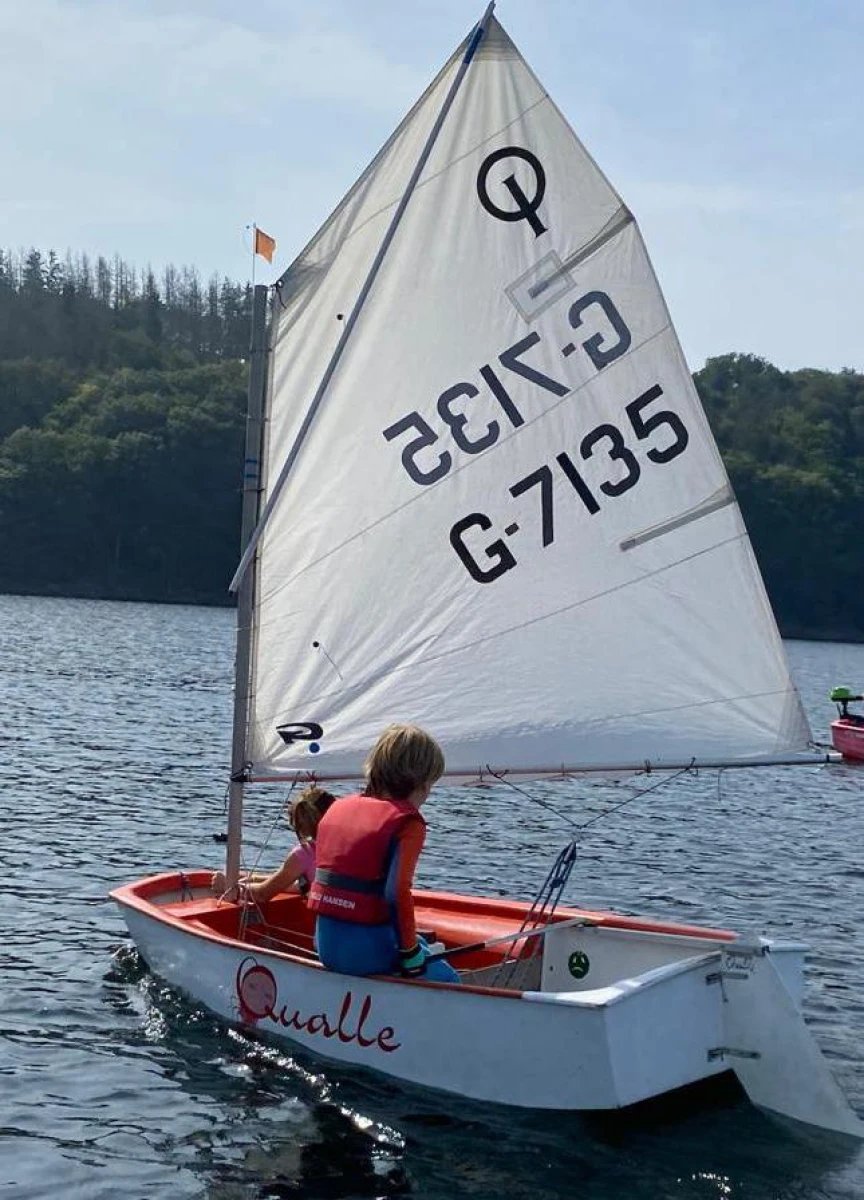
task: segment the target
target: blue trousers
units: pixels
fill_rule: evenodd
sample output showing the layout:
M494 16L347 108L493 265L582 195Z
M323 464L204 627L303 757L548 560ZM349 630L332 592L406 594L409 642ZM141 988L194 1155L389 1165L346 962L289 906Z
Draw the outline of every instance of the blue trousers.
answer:
M316 927L316 945L321 962L327 969L350 975L399 974L398 940L395 928L390 925L364 925L319 915ZM444 960L438 960L428 964L418 978L436 982L459 983L458 973ZM429 949L424 940L420 938L421 947Z

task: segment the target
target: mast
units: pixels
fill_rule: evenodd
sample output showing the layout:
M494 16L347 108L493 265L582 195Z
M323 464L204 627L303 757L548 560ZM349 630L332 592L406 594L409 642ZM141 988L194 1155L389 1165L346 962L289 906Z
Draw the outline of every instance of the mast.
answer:
M254 555L258 543L320 406L407 207L472 60L485 32L495 6L495 0L490 0L483 15L470 36L464 56L408 182L366 278L346 322L343 331L303 420L287 458L270 490L266 504L244 547L240 562L229 587L232 592L240 587Z
M242 814L247 754L247 735L250 692L250 676L256 573L254 568L245 573L238 595L231 770L229 794L226 863L226 881L229 889L238 881L242 838ZM258 520L261 490L261 467L264 423L263 414L267 372L266 366L267 304L268 288L263 285L253 286L253 305L241 523L241 554L248 544Z

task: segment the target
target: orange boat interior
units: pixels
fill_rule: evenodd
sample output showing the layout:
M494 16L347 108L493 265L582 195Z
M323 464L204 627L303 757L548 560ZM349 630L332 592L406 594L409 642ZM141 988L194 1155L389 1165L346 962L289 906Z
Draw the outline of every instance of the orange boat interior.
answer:
M299 892L282 893L259 905L242 906L213 896L210 890L210 872L194 871L152 877L119 889L115 894L117 900L170 923L179 923L198 934L253 945L313 965L319 965L314 946L314 917ZM415 891L415 909L418 929L430 942L442 944L448 950L506 937L520 931L531 907L527 902L427 891ZM732 940L735 935L727 931L629 917L607 912L559 907L551 923L581 921L593 928L651 933L716 941ZM538 966L542 937L509 941L460 953L452 962L467 979L480 984L506 961L529 960ZM523 974L519 987L537 986Z

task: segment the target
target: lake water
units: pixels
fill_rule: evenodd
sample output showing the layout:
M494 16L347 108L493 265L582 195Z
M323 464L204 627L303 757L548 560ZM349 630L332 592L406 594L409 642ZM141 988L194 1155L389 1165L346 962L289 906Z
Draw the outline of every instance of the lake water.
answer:
M207 1197L211 1200L408 1196L427 1200L577 1197L581 1200L859 1200L864 1194L864 1151L820 1137L797 1139L752 1108L732 1088L630 1115L591 1119L475 1106L296 1055L225 1026L145 972L106 893L120 882L174 867L219 864L229 726L233 615L230 611L0 596L2 730L4 795L0 853L0 1193L24 1200L61 1194L65 1200ZM864 1114L864 766L711 773L674 782L592 826L571 881L568 901L804 938L811 946L805 1015L854 1106ZM436 791L419 883L459 890L531 896L568 833L562 820L505 789L480 792ZM864 685L864 647L798 642L787 648L817 738L827 740L832 684ZM637 791L638 784L582 784L530 787L561 811L584 818ZM279 790L258 789L250 800L250 856L254 860L282 810ZM290 840L278 823L261 864L276 863Z

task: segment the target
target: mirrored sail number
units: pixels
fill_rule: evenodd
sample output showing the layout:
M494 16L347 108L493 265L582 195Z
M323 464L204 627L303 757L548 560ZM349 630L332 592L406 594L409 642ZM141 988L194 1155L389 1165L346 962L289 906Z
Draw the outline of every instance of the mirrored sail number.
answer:
M530 361L531 354L541 342L540 334L535 331L498 354L498 370L487 362L477 372L497 405L496 413L515 430L525 424L524 416L504 382L508 376L514 376L559 399L569 393L570 385L547 374ZM401 461L408 476L419 486L430 486L445 477L453 465L452 449L438 446L444 433L437 432L422 414L415 410L402 417L382 432L388 443L412 434L401 446ZM482 395L473 382L462 381L446 389L437 399L436 410L456 449L468 455L477 455L496 443L501 435L501 421L495 417L483 420L472 414L472 402ZM631 334L607 293L592 290L570 305L568 316L571 329L580 329L587 310L598 309L608 328L603 332L595 332L579 345L598 371L625 353L631 343ZM561 349L562 357L569 357L577 348L572 342Z
M554 465L543 464L508 488L510 497L516 499L536 490L540 512L540 539L544 548L554 543L556 525L553 497L556 471L563 475L590 516L600 513L602 505L597 493L613 499L625 494L638 484L643 469L627 439L634 433L637 442L650 442L644 453L650 462L662 465L672 461L685 451L689 441L689 434L680 416L670 409L655 407L663 394L662 386L655 384L626 406L625 412L630 428L626 435L614 424L604 423L589 431L579 443L578 455L581 462L602 461L604 478L592 490L570 453L562 451L555 456ZM515 519L503 529L503 535L490 542L479 536L493 530L493 522L486 513L472 512L456 522L450 530L451 545L470 575L479 583L490 583L518 565L517 559L504 537L511 538L521 529Z

